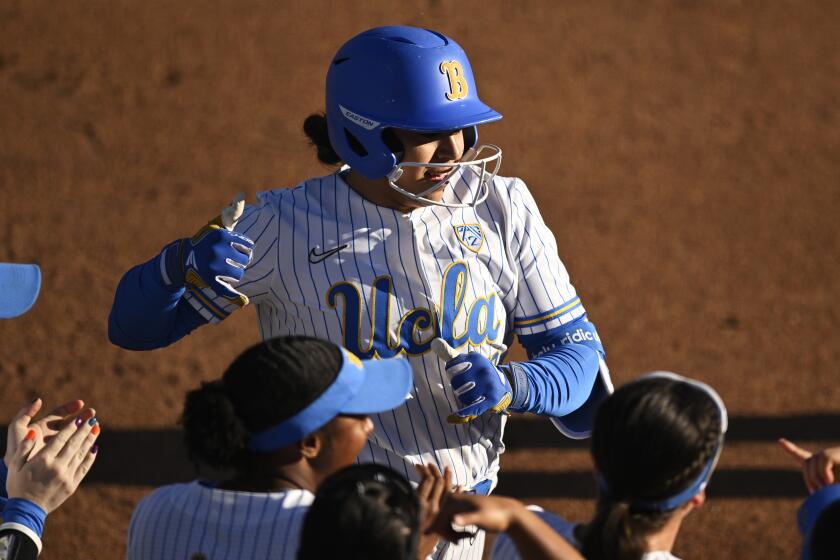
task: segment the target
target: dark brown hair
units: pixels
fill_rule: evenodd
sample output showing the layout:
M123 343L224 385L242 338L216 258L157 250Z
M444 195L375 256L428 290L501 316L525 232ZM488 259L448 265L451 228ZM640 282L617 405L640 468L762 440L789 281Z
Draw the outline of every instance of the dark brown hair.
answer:
M674 511L650 512L634 507L634 503L657 501L676 495L695 481L714 453L719 440L721 425L720 415L715 401L702 389L677 380L660 378L645 378L620 388L601 405L595 420L592 439L592 453L596 469L602 479L602 489L595 516L582 530L582 552L588 560L639 560L645 551L645 538L663 527Z
M341 163L341 159L332 147L329 137L326 117L324 113L313 113L306 118L303 125L303 130L310 142L317 150L317 157L320 162L329 165L335 165Z
M417 553L420 518L420 505L416 492L404 477L388 467L374 464L351 465L329 476L318 488L314 501L307 513L302 530L297 560L317 560L325 558L341 558L345 560L415 560Z

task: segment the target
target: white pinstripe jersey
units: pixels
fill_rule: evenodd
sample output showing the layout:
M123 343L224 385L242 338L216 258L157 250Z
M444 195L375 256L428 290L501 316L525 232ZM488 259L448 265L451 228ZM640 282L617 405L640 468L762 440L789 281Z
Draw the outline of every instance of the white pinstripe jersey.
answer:
M194 481L190 483L169 485L157 489L141 501L135 509L129 526L127 552L127 560L226 560L230 558L277 560L295 560L299 544L299 537L306 511L314 499L313 494L304 490L264 493L241 492L215 489Z
M520 179L496 177L487 200L474 208L423 207L406 214L371 203L352 190L338 173L308 180L296 187L259 193L257 205L249 206L235 229L255 241L254 255L238 288L255 304L262 338L293 334L318 336L339 343L363 358L407 356L414 370L414 388L405 406L374 417L375 431L359 461L387 464L413 481L418 478L411 464L423 462L452 467L455 483L468 488L485 479L496 481L505 416L488 414L466 425L447 425L446 416L459 408L441 362L430 349L431 340L440 335L456 348L479 352L497 361L499 352L490 345L516 334L532 334L564 324L585 313L558 254L554 237L545 225L529 191ZM443 200L460 203L473 199L479 182L476 171L464 167L451 179ZM209 321L218 321L235 308L209 293L188 292L186 297Z

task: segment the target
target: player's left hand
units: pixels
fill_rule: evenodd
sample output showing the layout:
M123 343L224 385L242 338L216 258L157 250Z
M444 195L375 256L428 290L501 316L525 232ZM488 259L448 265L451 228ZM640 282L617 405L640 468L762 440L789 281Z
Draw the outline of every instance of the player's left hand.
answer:
M470 422L486 412L503 412L512 402L512 388L505 374L488 359L477 352L471 352L459 355L445 340L438 338L432 341L432 348L439 357L446 362L446 371L450 378L451 385L462 408L448 416L447 421L454 424Z

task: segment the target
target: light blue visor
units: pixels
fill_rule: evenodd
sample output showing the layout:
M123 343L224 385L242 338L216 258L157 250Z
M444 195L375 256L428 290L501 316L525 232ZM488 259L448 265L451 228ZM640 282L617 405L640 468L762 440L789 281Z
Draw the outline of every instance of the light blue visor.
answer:
M388 411L403 404L410 392L413 380L411 367L408 360L399 358L375 360L361 360L342 348L343 363L333 383L311 404L290 418L271 428L252 434L249 443L249 450L260 452L270 452L301 440L326 424L339 414L366 415Z
M30 309L37 299L40 290L41 276L39 267L34 264L20 264L0 263L0 319L9 319L21 315Z

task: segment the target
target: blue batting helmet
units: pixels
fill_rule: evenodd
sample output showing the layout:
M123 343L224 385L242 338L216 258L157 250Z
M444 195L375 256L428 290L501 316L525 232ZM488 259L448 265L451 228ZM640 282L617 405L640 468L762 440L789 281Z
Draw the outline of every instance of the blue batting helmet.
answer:
M330 141L337 154L353 169L371 179L384 177L394 170L399 158L382 134L387 128L395 128L420 132L436 132L464 129L466 148L472 148L477 142L477 125L502 119L502 115L479 100L470 64L462 48L450 38L434 31L405 26L385 26L366 31L352 38L341 47L331 62L326 79L326 114Z

